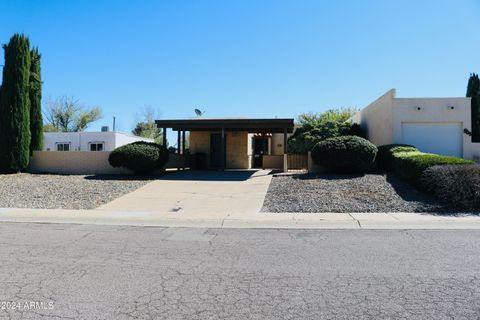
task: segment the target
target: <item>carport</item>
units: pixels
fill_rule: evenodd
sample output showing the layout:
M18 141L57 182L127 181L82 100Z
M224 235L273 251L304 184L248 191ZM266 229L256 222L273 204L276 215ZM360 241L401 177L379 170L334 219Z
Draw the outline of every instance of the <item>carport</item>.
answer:
M287 157L288 153L287 138L287 134L293 132L294 126L294 119L289 118L251 119L247 118L202 119L167 120L155 120L157 127L163 129L163 145L167 144L166 130L170 129L177 132L177 148L176 152L179 154L185 154L186 144L186 131L190 132L190 145L201 146L203 151L209 155L209 165L222 170L227 168L244 169L249 169L248 151L247 150L249 145L248 134L254 134L267 136L273 134L283 134L283 169L287 172Z

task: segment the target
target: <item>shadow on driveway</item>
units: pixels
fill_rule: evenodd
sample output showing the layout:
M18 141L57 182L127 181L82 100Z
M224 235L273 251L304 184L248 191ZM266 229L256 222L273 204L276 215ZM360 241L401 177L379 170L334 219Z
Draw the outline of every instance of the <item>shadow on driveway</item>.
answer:
M228 170L224 171L204 170L188 170L186 171L180 171L168 172L163 176L159 178L162 180L169 180L192 181L229 181L236 182L245 181L251 178L255 174L260 170ZM255 175L256 178L259 175Z

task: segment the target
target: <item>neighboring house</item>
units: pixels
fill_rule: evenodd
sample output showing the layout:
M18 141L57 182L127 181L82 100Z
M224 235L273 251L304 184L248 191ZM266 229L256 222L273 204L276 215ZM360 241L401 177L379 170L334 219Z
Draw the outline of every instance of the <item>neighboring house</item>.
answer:
M144 138L125 133L119 132L105 131L107 132L48 132L44 133L44 151L111 151L120 146L137 141L142 141L153 142L153 139Z
M202 119L170 120L156 120L157 127L163 128L165 138L167 127L177 132L179 152L183 154L185 143L185 132L189 130L189 152L193 155L197 155L197 159L203 156L206 168L233 169L266 168L282 168L286 171L287 160L285 147L288 135L294 131L294 119Z
M363 109L351 118L352 122L358 123L366 130L368 138L371 142L377 145L396 143L410 144L425 152L462 157L466 159L472 159L480 156L480 143L472 143L470 134L471 130L471 103L470 98L461 97L453 98L395 98L396 90L392 89Z

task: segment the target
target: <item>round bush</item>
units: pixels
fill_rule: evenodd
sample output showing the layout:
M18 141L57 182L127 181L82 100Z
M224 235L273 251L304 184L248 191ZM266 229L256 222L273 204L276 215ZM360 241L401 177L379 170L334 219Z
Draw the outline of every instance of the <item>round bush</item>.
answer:
M119 147L112 151L109 156L109 163L114 167L124 167L132 170L137 174L147 174L153 172L154 170L162 168L167 162L169 158L168 150L161 145L154 143L139 141Z
M327 169L337 172L364 172L372 168L377 152L377 147L365 139L357 136L342 136L324 140L316 144L313 148L311 153L314 163Z

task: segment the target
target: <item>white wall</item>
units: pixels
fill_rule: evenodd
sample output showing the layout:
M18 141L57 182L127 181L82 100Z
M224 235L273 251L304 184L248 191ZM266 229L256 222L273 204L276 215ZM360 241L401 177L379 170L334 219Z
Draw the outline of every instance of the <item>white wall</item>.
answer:
M119 132L115 132L115 148L120 146L138 141L154 142L154 140L152 139L145 138L125 133Z
M90 151L90 143L104 143L104 151L111 151L120 146L126 144L137 141L147 141L152 142L154 140L135 136L119 132L46 132L44 135L44 151L57 151L57 143L70 143L70 151Z
M377 145L381 145L393 143L407 143L402 138L402 124L405 123L432 125L458 124L463 129L471 130L471 115L470 98L395 98L395 89L392 89L356 114L350 120L361 125L366 130L368 138L371 142ZM476 156L480 158L480 144L473 144L469 135L462 133L461 141L464 158L471 159ZM452 105L454 109L449 108Z
M423 123L428 125L441 124L452 124L459 123L462 129L467 129L471 132L471 111L470 98L465 98L395 98L393 108L393 143L405 143L402 139L402 123ZM463 157L467 159L472 159L472 145L470 136L462 132L463 152ZM449 107L454 106L453 110Z
M352 122L360 124L362 128L366 131L369 140L376 145L380 145L389 144L393 142L392 113L393 102L396 93L395 89L391 89L379 98L360 111L350 119Z

